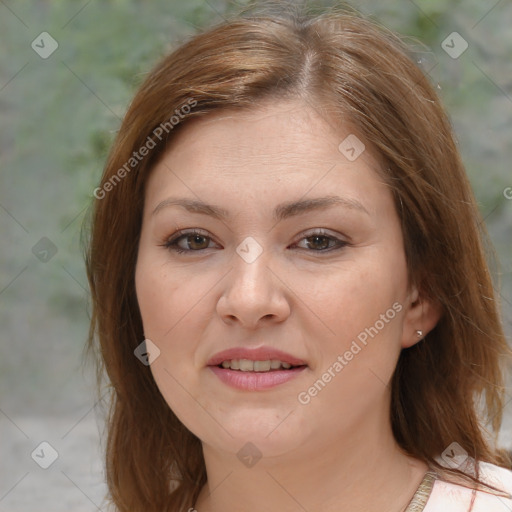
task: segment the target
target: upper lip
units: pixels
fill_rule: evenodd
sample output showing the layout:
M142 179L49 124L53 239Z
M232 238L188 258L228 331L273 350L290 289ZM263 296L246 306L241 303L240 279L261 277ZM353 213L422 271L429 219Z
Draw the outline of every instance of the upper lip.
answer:
M256 348L238 347L227 349L217 353L208 360L207 365L210 366L216 366L220 364L224 361L245 359L255 361L277 360L288 363L293 366L298 366L307 365L304 361L280 350L270 347L263 346Z

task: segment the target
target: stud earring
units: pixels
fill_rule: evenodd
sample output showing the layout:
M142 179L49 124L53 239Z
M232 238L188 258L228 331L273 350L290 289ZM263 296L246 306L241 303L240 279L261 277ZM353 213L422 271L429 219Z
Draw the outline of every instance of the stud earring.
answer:
M423 336L423 331L421 330L417 330L416 333L417 337L420 338Z

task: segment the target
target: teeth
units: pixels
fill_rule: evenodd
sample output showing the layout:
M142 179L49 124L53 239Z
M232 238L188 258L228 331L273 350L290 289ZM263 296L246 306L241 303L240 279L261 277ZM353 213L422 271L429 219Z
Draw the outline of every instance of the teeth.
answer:
M285 369L289 369L293 366L289 363L276 360L255 361L244 359L238 360L227 360L222 362L221 366L225 369L239 370L246 372L252 371L253 372L267 372L271 370Z
M254 369L254 362L250 360L242 359L240 361L240 370L243 371L253 371Z
M265 371L269 371L271 367L271 361L255 361L253 365L254 372L255 371L260 372Z

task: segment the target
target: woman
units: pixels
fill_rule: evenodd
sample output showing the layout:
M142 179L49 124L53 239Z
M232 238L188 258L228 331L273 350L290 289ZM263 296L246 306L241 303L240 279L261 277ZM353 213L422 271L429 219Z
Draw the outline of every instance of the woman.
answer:
M111 415L108 422L107 479L112 500L119 511L254 511L259 510L484 511L512 510L510 460L482 425L488 421L497 433L503 409L503 361L511 355L503 333L480 234L482 224L446 115L434 91L396 35L352 13L332 9L314 17L283 8L254 16L240 16L192 38L158 64L135 95L112 149L96 197L87 265L93 303L90 348L97 346L111 385ZM485 394L483 414L474 400Z

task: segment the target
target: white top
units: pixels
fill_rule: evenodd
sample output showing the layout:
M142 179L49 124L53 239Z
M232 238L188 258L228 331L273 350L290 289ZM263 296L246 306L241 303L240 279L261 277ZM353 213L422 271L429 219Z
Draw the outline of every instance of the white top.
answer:
M453 483L449 483L436 478L429 498L424 508L424 512L469 512L473 493L477 494L471 512L512 512L512 471L486 462L480 462L479 466L480 472L479 476L482 481L504 491L509 494L508 498L494 495L486 491L482 490L473 491L472 489ZM474 476L474 469L468 472ZM436 459L439 463L443 464L442 460ZM460 467L461 471L467 472L464 468Z

